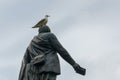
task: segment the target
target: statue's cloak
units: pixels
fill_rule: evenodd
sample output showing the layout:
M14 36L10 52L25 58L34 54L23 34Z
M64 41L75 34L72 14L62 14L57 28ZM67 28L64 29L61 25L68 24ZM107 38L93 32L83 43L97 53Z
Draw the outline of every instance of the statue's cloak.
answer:
M66 61L72 65L75 63L74 61L68 53L63 47L58 40L54 34L50 32L49 28L45 27L44 27L40 29L39 30L39 34L32 39L27 49L26 50L25 54L22 61L22 64L19 76L19 80L29 80L27 79L29 74L29 73L34 74L39 74L43 72L51 72L57 74L55 75L59 75L61 73L60 70L60 65L57 53L58 52L62 58L66 60ZM40 54L48 54L44 56L46 56L46 63L45 61L44 65L35 66L30 63L32 59L38 55L42 55Z

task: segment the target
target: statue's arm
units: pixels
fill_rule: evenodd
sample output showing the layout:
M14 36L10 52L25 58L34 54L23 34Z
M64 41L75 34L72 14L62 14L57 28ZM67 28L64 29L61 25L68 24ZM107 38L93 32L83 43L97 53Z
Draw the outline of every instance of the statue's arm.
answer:
M66 49L62 46L54 34L50 35L52 36L48 36L50 37L50 42L53 47L60 55L60 56L70 64L71 64L76 72L80 74L85 75L86 71L87 70L81 67L79 66L81 65L77 64L69 54Z
M75 66L75 61L74 60L69 54L67 50L63 47L54 34L52 34L48 37L50 37L50 42L53 47L60 55L63 59L73 66L74 64Z

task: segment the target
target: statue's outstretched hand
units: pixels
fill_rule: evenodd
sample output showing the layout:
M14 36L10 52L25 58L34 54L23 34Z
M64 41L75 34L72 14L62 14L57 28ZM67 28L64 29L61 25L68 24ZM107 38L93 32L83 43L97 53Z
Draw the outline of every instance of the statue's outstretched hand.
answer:
M85 75L86 73L86 69L81 67L80 66L79 64L75 63L73 66L73 67L77 74L78 73L82 75Z

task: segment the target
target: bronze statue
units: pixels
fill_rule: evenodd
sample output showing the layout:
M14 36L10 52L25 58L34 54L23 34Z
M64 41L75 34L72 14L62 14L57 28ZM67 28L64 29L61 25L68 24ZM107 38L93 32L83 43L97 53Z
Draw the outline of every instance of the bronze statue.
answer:
M60 66L59 59L57 53L66 61L73 67L76 72L81 74L84 75L85 75L85 71L86 71L85 69L79 66L80 65L76 63L72 58L67 51L60 43L56 37L51 31L49 27L46 25L38 28L40 29L38 30L39 34L32 39L27 49L26 50L24 57L23 57L21 69L20 68L19 80L56 80L57 75L60 75L61 71L60 73Z

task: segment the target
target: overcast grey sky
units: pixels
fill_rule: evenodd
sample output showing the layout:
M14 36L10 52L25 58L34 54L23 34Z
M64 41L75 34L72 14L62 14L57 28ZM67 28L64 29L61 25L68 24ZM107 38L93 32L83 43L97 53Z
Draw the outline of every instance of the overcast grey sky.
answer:
M32 29L31 27L37 23L40 19L44 17L44 15L49 14L50 16L48 24L59 40L62 44L68 51L73 58L83 67L87 68L87 72L86 76L82 76L75 73L72 67L61 58L60 57L61 64L61 68L62 72L60 76L59 75L57 80L120 80L120 61L119 63L120 57L120 22L119 24L120 18L120 0L58 0L4 0L0 0L0 33L1 31L0 38L1 36L0 43L0 80L17 80L18 78L22 58L27 47L33 36L37 35L37 29Z

